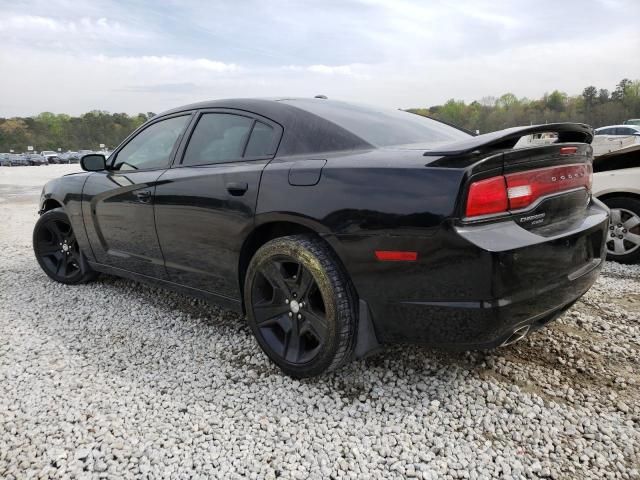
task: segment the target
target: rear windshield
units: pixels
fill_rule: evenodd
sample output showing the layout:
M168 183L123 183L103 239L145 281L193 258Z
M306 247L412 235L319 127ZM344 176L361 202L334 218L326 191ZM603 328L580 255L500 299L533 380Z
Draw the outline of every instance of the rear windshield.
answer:
M397 110L372 107L340 102L317 99L292 99L285 102L328 120L351 132L371 144L378 147L415 144L426 145L442 144L469 138L469 134L455 128L420 115Z

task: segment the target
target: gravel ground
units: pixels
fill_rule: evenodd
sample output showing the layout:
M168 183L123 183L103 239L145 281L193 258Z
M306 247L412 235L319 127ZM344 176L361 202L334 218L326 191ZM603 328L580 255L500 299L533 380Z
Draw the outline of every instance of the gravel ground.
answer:
M30 242L39 188L46 176L53 177L78 166L0 168L0 206L4 220L0 226L0 420L0 478L406 478L640 478L640 373L640 268L609 263L594 288L562 318L518 344L491 352L445 354L414 347L393 347L378 356L351 364L338 372L310 381L296 381L283 376L260 352L243 318L235 314L178 294L106 276L89 286L69 287L53 283L37 268Z

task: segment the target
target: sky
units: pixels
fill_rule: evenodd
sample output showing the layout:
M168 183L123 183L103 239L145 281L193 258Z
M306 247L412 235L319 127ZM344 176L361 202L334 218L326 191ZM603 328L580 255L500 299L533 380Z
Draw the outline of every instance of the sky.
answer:
M198 101L223 98L327 95L332 98L397 108L422 107L441 104L451 98L469 101L511 92L520 97L538 98L555 89L578 95L588 84L612 90L622 78L640 79L640 0L459 0L453 1L365 0L268 0L198 1L184 0L146 1L94 0L0 0L0 117L33 115L43 111L76 115L94 109L128 113L155 112Z

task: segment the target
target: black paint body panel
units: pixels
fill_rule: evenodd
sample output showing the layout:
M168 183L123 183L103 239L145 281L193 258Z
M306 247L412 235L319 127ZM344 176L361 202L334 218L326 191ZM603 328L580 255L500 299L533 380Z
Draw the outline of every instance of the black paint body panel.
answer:
M90 245L96 262L110 265L144 275L167 279L163 258L155 227L153 197L157 182L163 171L96 172L89 176L83 189L83 219ZM151 195L146 199L141 199L136 195L141 192L147 192Z
M155 215L158 238L164 255L169 281L234 299L241 298L237 272L241 247L252 228L261 172L268 161L255 161L197 167L185 167L169 169L161 178L156 188L155 203ZM234 196L226 189L228 183L247 183L248 189L243 196Z
M525 324L543 325L582 295L594 282L602 265L608 210L584 190L544 199L530 211L546 214L546 221L535 227L520 223L523 211L473 221L464 218L464 200L471 181L510 172L570 163L591 162L591 146L576 140L591 141L587 127L564 124L558 128L578 151L570 157L558 155L559 145L513 150L504 143L514 132L478 137L430 152L414 148L376 148L331 122L288 105L266 100L228 100L188 106L166 113L235 110L264 118L283 129L275 157L195 167L182 167L179 162L195 120L178 143L170 169L121 173L110 171L69 175L46 184L40 208L52 200L61 204L69 216L83 251L94 269L154 283L210 299L237 310L242 310L242 251L254 231L273 223L302 226L324 238L336 253L352 281L359 296L380 342L414 342L453 348L491 347L502 343L517 326ZM416 251L417 262L378 262L375 250ZM139 191L151 191L150 201L140 200ZM247 186L241 193L236 185Z

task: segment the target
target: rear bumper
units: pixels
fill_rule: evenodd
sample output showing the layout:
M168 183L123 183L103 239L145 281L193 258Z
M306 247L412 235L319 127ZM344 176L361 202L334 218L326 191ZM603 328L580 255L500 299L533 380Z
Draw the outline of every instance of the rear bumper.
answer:
M492 300L473 302L399 302L390 304L389 313L397 318L400 324L404 326L393 332L392 341L401 342L422 343L449 349L485 349L497 347L509 339L513 332L523 326L530 326L532 330L538 329L561 314L586 292L596 280L603 264L603 260L596 260L584 274L574 280L564 279L547 285L543 288L523 289L517 297L508 297Z
M586 217L579 220L562 235L546 238L528 232L511 221L488 227L444 227L432 237L360 239L342 243L343 248L364 250L379 249L418 250L418 263L347 263L347 267L360 297L367 303L378 340L383 343L417 343L451 349L493 348L505 342L515 330L525 325L535 329L554 319L584 294L598 278L605 256L604 242L608 224L608 210L596 200L588 208Z

